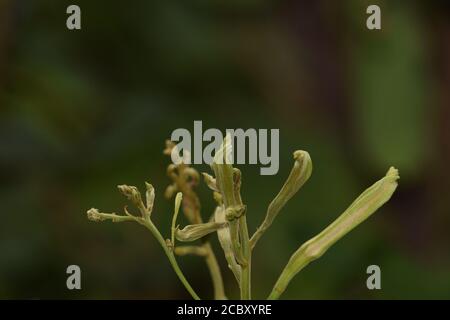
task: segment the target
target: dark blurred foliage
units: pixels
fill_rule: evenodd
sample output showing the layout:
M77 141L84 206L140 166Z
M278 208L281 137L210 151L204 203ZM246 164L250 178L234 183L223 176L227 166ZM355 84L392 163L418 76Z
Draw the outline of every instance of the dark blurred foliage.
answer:
M164 170L169 161L162 153L164 142L175 128L192 128L194 120L203 120L205 128L280 128L280 174L261 177L256 166L243 166L243 195L248 206L249 229L253 231L263 217L266 206L279 189L291 167L293 149L308 149L314 161L313 177L285 209L254 251L253 296L264 299L293 250L332 221L362 190L383 175L391 164L401 170L400 186L393 199L374 216L333 247L325 256L305 269L290 286L283 298L450 298L450 237L449 233L450 149L450 13L445 1L240 1L236 0L132 1L36 1L0 0L0 200L2 213L0 227L0 298L188 298L158 245L148 232L136 224L95 224L86 219L85 210L93 206L109 211L119 210L126 202L114 187L121 182L141 186L145 180L152 182L157 190L154 220L168 236L172 205L161 194L168 183ZM203 261L195 256L178 259L200 296L211 297L209 277ZM382 31L368 31L365 26L367 5L378 4L382 7ZM82 31L66 30L66 7L74 2L82 8ZM70 291L65 288L67 265L76 264L82 268L82 291ZM382 269L382 291L366 290L366 266L377 263ZM213 211L214 203L205 185L199 188L205 218ZM229 297L236 297L237 289L221 257Z

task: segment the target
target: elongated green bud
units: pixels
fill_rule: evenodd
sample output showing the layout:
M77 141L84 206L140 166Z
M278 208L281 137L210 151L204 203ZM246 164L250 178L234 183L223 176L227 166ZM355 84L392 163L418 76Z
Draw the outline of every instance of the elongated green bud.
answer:
M183 194L180 192L178 192L175 199L175 219L176 221L176 216L177 216L180 209L182 200L183 198Z
M283 207L287 201L291 199L310 177L312 172L312 163L311 158L308 152L302 150L298 150L293 153L293 157L295 161L290 173L285 183L278 194L269 206L269 210L273 212L279 211Z
M233 169L231 162L232 147L230 134L227 134L221 146L217 152L214 157L213 163L211 165L215 173L216 185L222 195L224 203L226 208L233 206L237 204L236 202L234 190Z
M391 167L385 176L363 192L338 218L319 234L302 245L291 257L270 294L269 299L276 299L282 294L293 277L301 270L311 262L322 256L331 246L370 216L379 208L390 199L397 187L399 177L397 169Z
M180 230L181 229L177 229L175 233L176 239L183 242L195 241L205 236L222 228L228 224L226 223L209 222L207 223L189 225Z
M155 192L154 187L150 184L146 182L145 184L146 186L146 203L147 217L151 217L150 216L153 210L154 201L155 197Z
M264 221L252 237L250 241L252 249L263 233L267 230L286 203L291 199L310 177L312 172L312 162L309 153L301 150L296 150L293 155L295 161L290 173L286 181L277 195L272 201L269 206Z
M172 220L171 233L171 241L173 247L175 244L175 236L177 229L176 223L180 208L183 196L184 195L180 192L178 192L175 198L175 205L174 212Z

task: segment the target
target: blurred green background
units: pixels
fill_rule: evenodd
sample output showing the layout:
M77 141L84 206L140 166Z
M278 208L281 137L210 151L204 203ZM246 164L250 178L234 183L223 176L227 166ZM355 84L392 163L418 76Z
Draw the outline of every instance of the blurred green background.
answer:
M202 120L205 128L280 128L280 171L274 176L259 176L259 166L243 166L243 196L248 208L249 229L252 233L263 218L266 206L280 188L292 165L292 150L301 149L310 151L315 168L311 179L285 209L254 250L253 288L255 298L264 299L293 251L338 216L359 193L382 176L392 164L401 170L400 187L388 204L295 278L283 297L289 299L356 299L450 298L450 170L450 10L444 1L256 1L220 0L102 1L36 1L0 0L0 8L0 248L0 298L160 298L190 298L177 279L159 245L145 229L135 224L91 223L84 212L92 206L108 211L119 211L126 202L114 186L125 183L142 187L149 180L157 190L154 219L167 237L173 204L162 197L169 180L164 171L170 160L162 154L164 142L175 128L193 129L193 120ZM199 257L183 257L178 260L201 297L213 297L206 264ZM382 31L366 30L366 7L377 3L382 9ZM82 31L66 30L67 5L78 4L82 11ZM73 263L82 269L82 291L66 289L66 268ZM382 267L382 290L368 291L366 268L373 263ZM217 250L230 298L238 298L233 276L225 267L221 251ZM203 183L199 188L205 220L212 212L215 204ZM196 167L202 171L209 171L206 165Z

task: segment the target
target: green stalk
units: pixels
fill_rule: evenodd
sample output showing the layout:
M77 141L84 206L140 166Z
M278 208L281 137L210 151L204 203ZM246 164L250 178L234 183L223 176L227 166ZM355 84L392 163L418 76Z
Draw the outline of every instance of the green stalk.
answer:
M214 295L215 299L222 300L226 300L227 298L225 294L225 290L224 288L223 281L220 268L211 246L211 244L207 241L205 241L202 246L206 251L207 253L205 257L205 260L209 270L212 281L214 285Z
M363 192L338 218L319 234L303 244L291 257L288 263L282 272L268 298L271 300L278 299L285 290L293 277L311 262L321 257L331 246L374 213L379 208L390 199L397 187L399 177L397 169L391 167L385 176Z
M240 235L242 250L242 254L245 260L246 264L241 266L241 280L240 291L242 300L251 300L251 252L247 224L245 214L239 218Z
M149 220L139 219L135 220L146 227L155 237L162 247L169 260L169 261L178 277L192 297L196 300L201 300L197 294L191 286L181 270L177 262L173 252L168 247L163 237L154 224Z
M236 202L238 206L244 208L244 212L239 218L239 235L241 243L242 255L246 263L242 265L241 288L241 299L246 300L251 300L251 258L252 250L249 237L246 216L246 208L243 203L240 192L241 186L241 173L239 169L233 168L234 197Z
M102 221L110 220L113 222L121 222L134 221L146 227L150 231L160 244L169 260L170 263L176 274L185 287L192 297L196 300L201 300L197 294L191 286L185 277L178 264L176 260L173 252L168 246L164 238L150 219L150 214L143 215L146 217L138 217L130 214L125 207L124 210L126 215L118 215L114 213L103 213L94 208L87 211L87 215L89 220L97 222Z

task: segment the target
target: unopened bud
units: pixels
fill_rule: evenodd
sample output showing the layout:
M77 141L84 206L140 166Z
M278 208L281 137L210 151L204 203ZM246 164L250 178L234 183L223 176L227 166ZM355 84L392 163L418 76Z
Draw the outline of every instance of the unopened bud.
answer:
M145 184L146 186L146 208L149 215L152 213L154 204L155 194L154 187L150 184L146 182Z
M122 185L118 185L118 188L120 192L128 198L131 202L137 206L141 203L142 203L141 195L138 189L134 186Z
M391 198L398 185L399 174L397 169L391 167L385 176L363 192L339 217L320 233L300 246L298 250L292 255L288 263L279 278L269 298L270 299L276 299L286 288L291 279L301 270L311 262L324 254L331 246L374 213L379 208Z
M87 216L89 220L96 222L98 222L106 220L105 218L101 216L100 212L96 208L92 208L87 211Z

